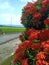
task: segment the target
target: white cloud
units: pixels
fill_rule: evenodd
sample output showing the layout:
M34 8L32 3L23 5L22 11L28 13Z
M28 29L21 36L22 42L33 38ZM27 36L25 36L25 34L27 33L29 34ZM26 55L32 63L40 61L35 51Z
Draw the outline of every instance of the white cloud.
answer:
M17 15L12 15L12 24L15 25L20 25L20 15L15 16Z
M10 10L14 10L15 8L11 6L8 2L2 2L4 3L0 4L0 10L4 10L9 9Z
M3 21L4 24L11 24L11 20L12 21L12 25L20 25L21 24L20 21L20 15L17 15L17 16L14 14L2 14L0 15L1 21Z
M32 0L19 0L22 2L32 2Z
M33 2L38 0L19 0L22 2Z

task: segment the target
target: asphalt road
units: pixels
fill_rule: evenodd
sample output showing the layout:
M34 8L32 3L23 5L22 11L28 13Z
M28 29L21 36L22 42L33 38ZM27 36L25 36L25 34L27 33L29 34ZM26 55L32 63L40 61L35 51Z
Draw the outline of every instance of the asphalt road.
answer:
M16 33L12 34L6 34L0 35L0 45L1 45L11 40L18 38L21 33Z

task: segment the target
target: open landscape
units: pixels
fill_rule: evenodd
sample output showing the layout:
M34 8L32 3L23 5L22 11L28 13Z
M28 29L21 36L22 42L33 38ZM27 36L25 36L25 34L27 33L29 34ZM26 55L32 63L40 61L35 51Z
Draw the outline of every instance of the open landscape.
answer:
M11 33L22 32L26 29L23 27L15 27L11 26L13 27L7 26L0 26L0 34L4 34Z

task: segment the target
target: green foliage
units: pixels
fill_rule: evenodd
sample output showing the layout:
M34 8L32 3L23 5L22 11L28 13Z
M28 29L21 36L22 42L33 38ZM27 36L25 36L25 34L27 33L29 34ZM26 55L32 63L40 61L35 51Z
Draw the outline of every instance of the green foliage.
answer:
M38 5L36 7L37 12L39 12L40 8L42 7L42 3L40 2L38 2Z
M25 31L25 28L21 28L11 27L0 27L0 34L7 33L12 33L21 32Z
M3 62L2 63L1 65L10 65L10 64L12 60L15 56L13 55L11 56Z
M40 51L36 50L28 49L30 50L26 50L25 53L26 53L28 58L29 58L29 65L36 65L36 57L35 59L36 54Z
M34 58L30 58L29 61L29 65L36 65L36 59Z
M40 40L34 40L31 42L36 43L40 43Z
M13 65L21 65L21 61L19 61L15 64Z

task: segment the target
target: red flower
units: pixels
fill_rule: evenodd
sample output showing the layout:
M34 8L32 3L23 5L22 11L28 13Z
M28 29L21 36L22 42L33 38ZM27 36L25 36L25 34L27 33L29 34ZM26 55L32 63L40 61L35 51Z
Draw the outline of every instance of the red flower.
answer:
M33 5L33 3L29 2L28 3L24 8L26 10L31 9L31 8Z
M24 51L22 49L18 47L17 49L16 47L15 54L19 53L19 51Z
M24 58L24 52L23 51L19 51L16 55L17 60L22 60L20 59Z
M32 30L33 29L30 29L26 31L25 34L29 36L31 34Z
M26 5L24 8L26 11L30 9L31 8L29 4L29 6Z
M34 21L36 22L38 22L42 16L41 15L40 13L35 13L33 17L34 17ZM37 21L35 21L35 20L36 20Z
M21 44L18 46L24 50L26 50L30 48L32 43L28 40L26 40Z
M46 41L45 41L41 43L41 47L44 51L49 53L49 40L48 40Z
M36 65L49 65L48 62L47 62L43 60L37 60L36 63Z
M49 4L49 0L46 0L42 1L43 6L47 6Z
M39 34L38 35L38 36L40 40L48 39L49 37L49 29L47 30L41 30Z
M49 25L49 19L45 19L47 20L44 20L44 24L45 24Z
M29 36L29 40L39 39L38 38L38 32L37 31L30 34L32 35Z
M40 10L41 13L45 12L47 9L46 7L41 7Z
M38 44L32 43L31 48L34 50L40 49L40 44Z
M13 60L14 64L17 63L17 59L15 57Z
M36 56L36 60L45 60L46 59L45 54L45 52L41 52L43 51L39 52Z
M33 3L29 2L24 8L25 11L29 14L29 13L33 13L34 14L36 12L35 7Z
M25 34L29 36L31 33L35 32L35 30L34 29L30 29L26 31Z
M23 37L23 35L20 35L19 37L20 41Z
M47 57L45 52L41 52L43 51L39 52L36 56L36 65L49 65L49 63L46 57Z
M28 65L28 58L23 60L22 61L22 65Z

